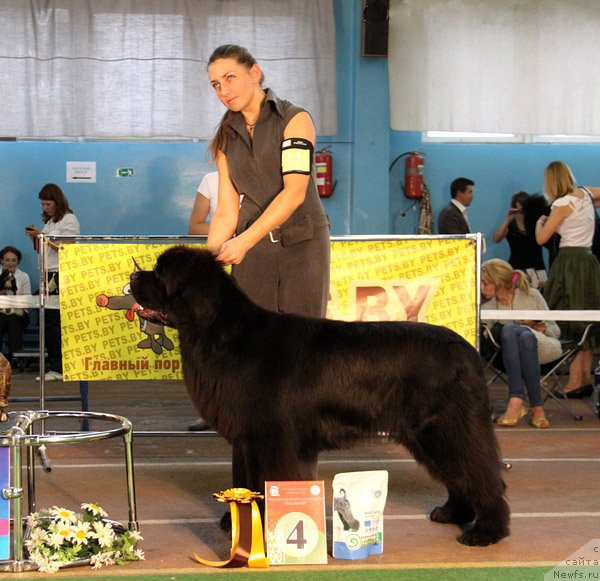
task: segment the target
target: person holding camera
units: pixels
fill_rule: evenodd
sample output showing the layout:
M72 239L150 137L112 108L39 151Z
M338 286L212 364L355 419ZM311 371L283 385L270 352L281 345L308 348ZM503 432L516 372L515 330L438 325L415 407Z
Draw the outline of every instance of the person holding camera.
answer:
M31 295L31 288L29 275L17 268L23 256L18 249L12 246L6 246L0 250L0 263L2 267L0 271L0 295ZM6 332L8 339L8 351L5 356L11 364L13 354L23 348L23 333L29 322L27 310L20 308L0 308L0 345Z
M537 244L533 230L529 231L526 224L524 208L527 200L531 198L530 194L525 191L517 191L511 198L510 207L503 221L493 235L493 241L499 244L502 240L507 239L510 251L508 262L513 268L525 271L533 288L543 288L547 275L541 246Z
M59 186L50 183L43 186L38 196L42 207L42 220L45 226L41 230L32 225L27 226L25 230L26 235L34 241L34 246L37 250L37 236L42 233L51 236L80 235L79 221L69 206L69 202ZM62 359L60 309L47 309L45 313L45 341L48 354L48 370L44 377L45 381L62 381ZM59 295L58 250L60 244L49 240L47 259L47 289L49 294Z

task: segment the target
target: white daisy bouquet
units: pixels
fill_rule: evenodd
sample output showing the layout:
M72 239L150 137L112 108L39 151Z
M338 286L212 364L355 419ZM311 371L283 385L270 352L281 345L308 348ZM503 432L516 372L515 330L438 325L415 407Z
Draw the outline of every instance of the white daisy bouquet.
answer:
M33 513L28 516L24 544L28 551L30 560L38 566L40 572L53 573L63 566L74 564L84 564L88 562L95 570L105 565L122 564L128 561L144 560L143 550L135 548L136 543L143 539L138 532L126 530L120 524L107 519L107 513L95 503L82 503L80 513L56 506Z

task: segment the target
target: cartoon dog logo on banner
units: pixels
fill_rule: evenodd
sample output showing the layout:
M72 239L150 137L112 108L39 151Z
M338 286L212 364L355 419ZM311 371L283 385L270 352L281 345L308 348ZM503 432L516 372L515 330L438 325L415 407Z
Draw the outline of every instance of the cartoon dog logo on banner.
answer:
M151 322L138 317L141 332L147 337L137 344L137 347L141 349L151 349L155 354L160 355L164 349L168 351L173 350L174 345L170 338L165 333L164 326L157 323ZM125 316L128 321L133 322L136 317L136 311L139 306L131 293L130 285L128 282L123 288L123 295L109 296L102 294L96 296L96 304L100 307L107 308L113 310L126 310ZM141 269L133 257L134 271L140 271Z

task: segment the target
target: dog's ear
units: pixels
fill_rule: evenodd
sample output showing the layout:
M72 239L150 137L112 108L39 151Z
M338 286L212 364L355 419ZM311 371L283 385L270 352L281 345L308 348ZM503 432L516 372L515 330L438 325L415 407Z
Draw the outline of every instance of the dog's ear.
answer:
M205 251L195 250L181 246L171 249L159 257L156 270L158 276L165 286L170 308L180 323L185 319L192 319L195 324L205 327L213 323L217 315L220 304L219 276L215 276L217 267L213 257Z
M209 327L215 320L218 313L218 296L211 292L209 288L203 289L186 285L181 292L175 295L171 299L171 305L178 318L182 313L184 317L191 318L195 325L202 327Z
M157 278L161 281L165 288L168 297L177 293L180 287L183 287L189 274L189 262L182 253L180 247L176 247L166 251L159 256L154 271Z

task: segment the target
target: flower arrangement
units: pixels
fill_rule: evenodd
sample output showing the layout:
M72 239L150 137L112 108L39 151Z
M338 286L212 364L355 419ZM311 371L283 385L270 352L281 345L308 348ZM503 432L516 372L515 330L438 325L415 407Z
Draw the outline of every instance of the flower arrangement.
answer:
M126 530L117 523L107 520L107 513L95 503L82 503L80 513L56 506L33 513L28 516L24 543L29 553L29 557L38 567L40 572L53 573L63 566L75 564L83 564L87 561L96 570L104 565L123 564L128 561L144 560L143 550L135 548L136 543L144 538L137 532Z

